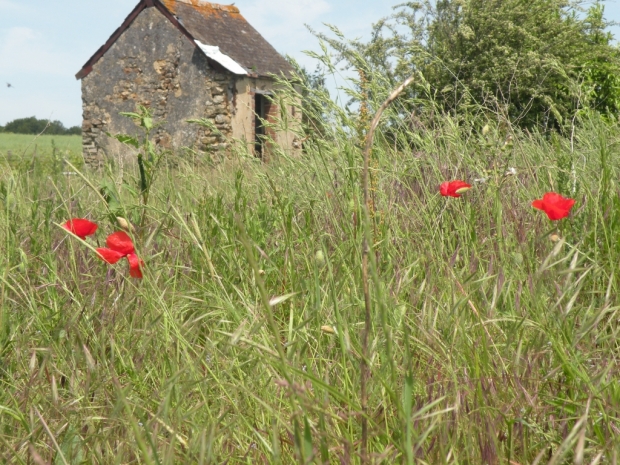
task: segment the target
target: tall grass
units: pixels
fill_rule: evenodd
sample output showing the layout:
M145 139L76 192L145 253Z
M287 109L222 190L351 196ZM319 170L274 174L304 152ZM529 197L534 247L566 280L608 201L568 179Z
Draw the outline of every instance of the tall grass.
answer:
M111 268L57 225L72 217L86 217L101 224L91 244L101 244L115 226L99 194L80 177L44 176L5 166L1 173L0 254L0 458L8 463L230 463L359 463L361 430L360 363L364 316L361 265L362 224L360 178L361 152L352 117L336 112L323 138L308 138L300 158L280 156L266 166L240 152L223 164L210 168L180 164L161 172L151 192L145 227L136 233L137 249L146 262L144 280L130 280L123 263ZM620 395L618 380L618 276L620 223L618 127L586 118L576 130L573 152L568 139L521 133L506 125L474 119L457 122L445 115L426 128L411 128L397 103L379 130L371 161L371 261L372 329L369 336L368 425L370 463L617 463ZM106 174L84 173L95 187L105 178L129 216L137 218L137 170L126 167ZM553 225L529 204L549 189L571 193L578 200L570 218ZM442 181L455 178L484 180L460 199L440 198L437 187ZM491 130L485 135L478 129L488 122Z

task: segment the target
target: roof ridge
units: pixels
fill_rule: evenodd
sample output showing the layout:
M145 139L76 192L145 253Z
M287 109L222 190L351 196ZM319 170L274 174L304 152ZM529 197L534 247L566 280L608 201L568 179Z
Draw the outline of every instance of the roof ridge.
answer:
M224 5L210 2L203 0L175 0L175 1L193 6L211 8L209 9L226 11L230 13L240 13L239 8L233 5Z

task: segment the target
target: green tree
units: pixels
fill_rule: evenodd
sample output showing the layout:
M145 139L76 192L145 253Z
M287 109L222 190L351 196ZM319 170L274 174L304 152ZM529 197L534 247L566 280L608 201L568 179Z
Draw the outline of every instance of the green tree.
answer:
M561 0L468 0L464 1L442 0L437 2L437 15L429 30L429 51L432 56L442 58L433 62L424 69L427 80L437 86L442 103L446 109L455 109L461 101L472 99L503 110L512 120L526 125L541 124L546 127L562 125L581 107L595 107L606 112L617 112L618 89L610 82L609 74L620 71L619 51L610 45L611 36L604 32L603 8L601 4L594 5L585 17L580 17L575 9L577 5Z
M620 77L618 63L620 55L618 48L612 46L613 35L605 30L607 23L604 18L604 9L602 4L598 3L588 10L586 22L588 39L599 48L610 51L606 53L600 53L591 57L584 62L582 69L583 83L582 87L590 107L605 115L612 115L617 116L620 112Z
M410 2L395 6L395 14L374 24L370 41L347 41L335 28L336 37L316 34L339 53L338 58L353 68L363 69L369 79L381 79L381 86L390 88L414 72L420 72L419 85L408 90L409 97L418 97L417 105L423 105L424 99L448 112L459 113L471 105L498 112L522 126L561 127L572 119L577 110L591 108L608 115L617 115L620 109L620 51L612 43L613 36L605 30L609 24L604 18L604 6L600 1L584 11L580 6L581 2L557 0L438 0L434 2Z

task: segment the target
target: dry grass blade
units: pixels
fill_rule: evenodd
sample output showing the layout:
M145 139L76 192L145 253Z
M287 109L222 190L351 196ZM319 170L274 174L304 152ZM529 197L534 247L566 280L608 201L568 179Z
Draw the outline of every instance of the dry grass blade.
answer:
M46 432L48 436L52 442L61 461L63 465L69 465L60 447L57 442L55 437L49 428L49 427L45 421L37 408L35 406L34 411L39 419Z

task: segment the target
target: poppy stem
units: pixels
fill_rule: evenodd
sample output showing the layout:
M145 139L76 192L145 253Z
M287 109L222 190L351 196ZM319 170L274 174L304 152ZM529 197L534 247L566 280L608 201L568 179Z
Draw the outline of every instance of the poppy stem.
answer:
M140 152L138 155L138 163L140 175L140 186L143 204L143 209L141 217L141 222L140 227L144 226L145 217L146 213L146 208L148 200L148 183L144 163L143 156Z
M382 114L404 89L414 81L415 76L412 75L396 88L391 93L378 109L371 122L366 138L363 154L363 167L362 178L364 223L362 253L362 273L365 310L364 328L362 335L362 353L360 369L361 380L360 387L362 413L361 418L361 464L369 463L368 446L368 381L370 376L369 363L368 342L372 324L371 315L371 304L368 269L370 229L369 160L373 142L374 134L378 126Z

